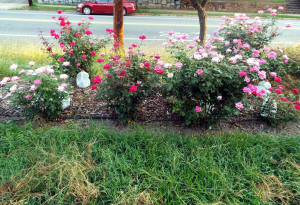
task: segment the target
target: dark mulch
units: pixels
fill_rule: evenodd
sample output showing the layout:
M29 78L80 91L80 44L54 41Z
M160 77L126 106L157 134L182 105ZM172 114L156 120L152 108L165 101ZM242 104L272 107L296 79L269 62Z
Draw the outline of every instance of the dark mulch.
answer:
M273 127L269 124L261 119L254 113L245 113L242 115L235 116L230 119L222 120L219 124L209 127L200 127L186 126L179 116L173 113L171 104L163 97L159 94L153 96L147 97L138 110L138 118L141 119L140 124L158 133L163 132L171 132L195 135L193 134L210 133L217 134L226 131L238 131L256 134L262 133L280 135L300 135L300 121L293 122L277 127ZM78 123L88 124L89 120L78 120L78 118L111 119L111 117L117 118L112 108L107 108L105 102L101 101L101 97L96 100L96 92L89 89L91 88L82 89L76 88L71 95L71 106L63 112L61 118L64 119L75 119ZM13 107L10 101L0 98L0 122L15 121L24 121L25 118L22 107ZM107 126L118 127L118 130L125 130L129 127L123 125L119 120L108 120L104 123ZM68 124L68 120L59 120L59 124ZM3 94L0 90L0 96Z

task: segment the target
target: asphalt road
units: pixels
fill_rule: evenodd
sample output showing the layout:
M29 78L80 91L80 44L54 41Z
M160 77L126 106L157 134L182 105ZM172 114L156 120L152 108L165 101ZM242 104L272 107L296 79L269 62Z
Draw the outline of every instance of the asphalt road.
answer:
M125 42L129 43L139 41L138 36L142 34L146 35L147 39L146 43L157 45L163 43L167 36L166 32L172 30L179 34L187 33L191 36L190 39L199 34L199 28L198 19L194 17L156 16L149 16L136 15L132 16L124 16L124 36ZM5 10L0 10L0 42L9 40L16 41L23 41L38 42L39 29L45 31L45 36L49 36L50 28L58 29L58 27L52 19L51 16L59 16L56 12L43 11ZM276 43L278 42L282 44L300 44L300 20L279 20L278 25L281 29L282 35L276 39ZM113 28L113 17L110 15L93 15L95 19L91 29L95 35L104 36L106 28ZM212 34L219 26L222 21L220 18L208 18L208 34ZM88 17L77 13L65 12L64 15L67 15L72 22L79 22L83 18L87 19ZM292 24L291 28L287 29L284 27L287 23Z

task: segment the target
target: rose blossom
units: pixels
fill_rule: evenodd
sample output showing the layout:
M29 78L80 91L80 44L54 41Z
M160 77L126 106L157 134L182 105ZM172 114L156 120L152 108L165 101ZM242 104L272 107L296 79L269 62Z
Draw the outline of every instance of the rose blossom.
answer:
M275 72L270 72L270 74L272 77L276 77L277 75L277 73Z
M271 51L268 55L269 58L276 58L277 57L277 53L273 51Z
M280 77L276 77L275 76L274 81L279 82L281 82L281 78Z
M109 64L105 64L103 67L103 69L108 69L112 66Z
M61 74L60 77L61 80L64 80L68 78L68 75L66 74Z
M13 82L18 80L21 79L17 76L13 76L11 79L12 82L13 80Z
M218 100L222 100L222 96L218 96L217 99Z
M69 66L70 64L70 62L65 62L64 61L63 66Z
M18 66L19 65L14 64L10 66L10 70L16 70Z
M240 102L239 102L235 104L236 108L239 109L239 110L244 108L243 104Z
M141 35L140 34L139 39L143 40L147 38L146 37L145 35Z
M200 106L196 106L194 110L199 113L200 111L201 113L201 107Z
M65 88L64 87L60 85L60 87L59 85L57 89L59 92L63 92Z
M137 86L133 85L132 85L129 87L129 91L132 92L136 92L137 90Z
M35 85L31 85L30 90L31 91L35 91L37 88L37 86Z
M184 67L182 66L184 65L180 62L177 62L175 65L175 67L180 68Z
M286 24L286 28L290 28L291 26L291 24Z
M29 95L27 95L23 97L27 98L25 99L28 100L32 97Z
M29 64L30 66L34 66L35 64L35 62L34 61L30 61Z
M86 30L85 34L87 35L91 35L92 33L92 31Z
M201 69L199 69L195 72L199 75L203 75L204 73L205 72Z
M35 79L37 80L34 80L34 84L37 85L42 83L43 82L39 79Z

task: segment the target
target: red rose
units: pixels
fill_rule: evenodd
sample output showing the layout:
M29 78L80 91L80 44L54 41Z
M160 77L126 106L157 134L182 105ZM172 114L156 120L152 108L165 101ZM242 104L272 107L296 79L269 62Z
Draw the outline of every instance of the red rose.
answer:
M274 89L271 88L267 89L271 92L273 92Z
M283 90L286 88L282 85L278 85L278 89L279 87L282 91Z
M283 92L279 89L277 89L274 91L278 94L281 94Z
M137 86L133 85L132 85L129 87L129 91L132 92L136 92L137 90Z
M122 77L122 76L126 76L126 71L124 70L122 71L121 71L119 75Z
M93 51L91 51L90 54L94 56L95 56L96 53Z
M97 63L100 63L104 61L104 60L100 58L101 59L97 59Z
M281 82L281 78L280 77L276 77L273 79L277 82Z
M294 106L297 110L300 110L300 105L298 104Z
M114 47L118 47L119 45L119 43L114 43L113 45Z
M296 94L299 94L299 91L295 88L293 88L293 92Z
M86 30L85 34L87 35L91 35L92 33L92 31Z
M62 13L62 10L58 10L57 13L60 14Z
M142 40L146 39L146 36L144 35L142 35L138 37Z
M105 64L103 67L103 69L108 69L112 66L109 64Z
M150 67L150 63L146 62L142 63L147 67Z
M94 84L97 84L102 82L103 81L99 76L95 76L93 80Z
M97 87L97 85L92 85L91 88L91 90L95 90Z

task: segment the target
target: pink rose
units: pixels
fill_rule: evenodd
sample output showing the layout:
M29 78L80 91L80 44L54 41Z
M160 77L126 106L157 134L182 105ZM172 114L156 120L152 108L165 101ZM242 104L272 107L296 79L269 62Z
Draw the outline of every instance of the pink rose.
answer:
M29 95L27 95L25 96L26 100L28 100L32 97Z
M236 108L239 109L239 110L244 108L243 104L240 102L239 102L235 104Z
M201 107L200 106L196 106L194 110L199 113L200 111L201 113Z
M35 85L41 84L43 82L39 79L36 79L34 82Z

